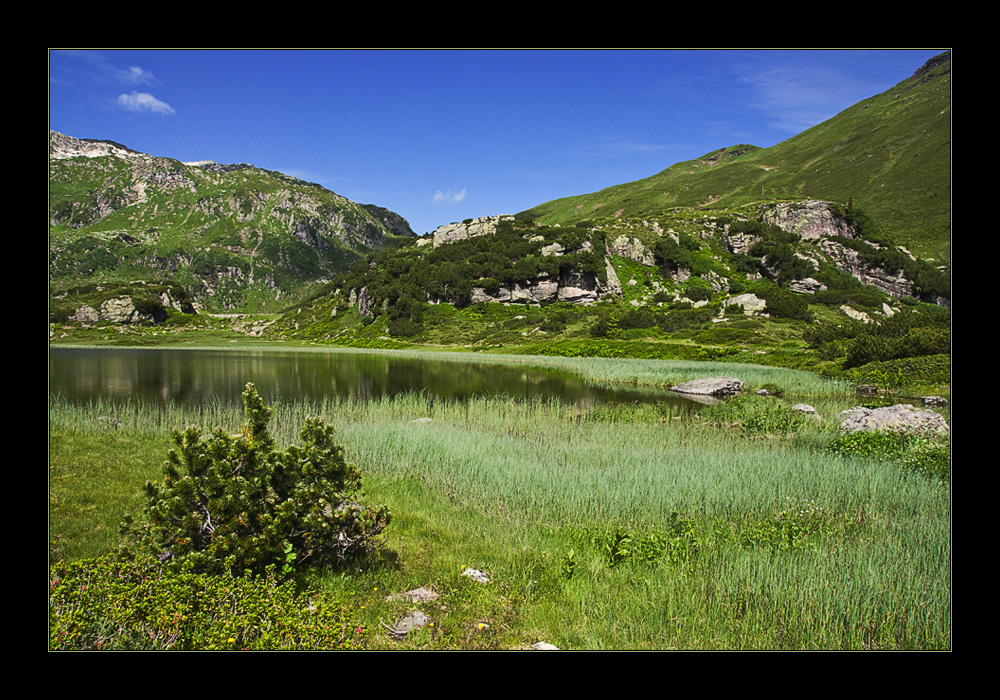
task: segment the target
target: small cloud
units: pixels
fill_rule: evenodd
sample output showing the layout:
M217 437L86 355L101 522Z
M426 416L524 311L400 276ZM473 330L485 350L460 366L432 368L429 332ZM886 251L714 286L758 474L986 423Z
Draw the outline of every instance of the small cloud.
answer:
M174 114L175 110L168 104L156 98L152 95L148 93L141 93L134 91L128 94L121 94L118 98L118 105L125 110L136 112L149 112L157 114L170 115Z
M116 72L122 81L137 84L153 84L157 82L155 78L151 72L137 66L133 66L125 70Z
M460 202L464 200L468 191L464 188L458 192L454 194L450 188L446 192L437 189L437 191L433 198L433 202L437 203L440 202Z

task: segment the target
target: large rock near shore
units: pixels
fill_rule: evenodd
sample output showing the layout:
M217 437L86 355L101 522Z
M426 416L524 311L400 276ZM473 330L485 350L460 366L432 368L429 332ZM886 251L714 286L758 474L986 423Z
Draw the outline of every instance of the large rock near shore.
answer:
M892 406L874 409L857 406L839 414L841 421L840 433L844 433L860 431L865 432L883 431L929 433L935 435L947 435L950 430L942 415L927 409L920 409L908 404L900 404Z
M742 386L742 382L738 379L726 377L707 377L688 381L670 388L677 393L708 396L727 396L737 394Z

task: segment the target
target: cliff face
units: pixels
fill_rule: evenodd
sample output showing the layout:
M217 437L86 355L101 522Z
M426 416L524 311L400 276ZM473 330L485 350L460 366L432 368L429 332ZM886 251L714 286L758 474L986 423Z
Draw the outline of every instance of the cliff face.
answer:
M611 262L606 260L607 270L607 282L602 282L598 276L592 273L573 270L561 274L554 278L543 278L526 285L515 284L508 287L500 287L490 294L484 287L473 287L471 299L472 303L488 302L541 304L561 302L590 305L607 296L621 295L621 286Z
M222 165L208 161L188 163L141 153L109 141L82 140L51 131L49 169L50 280L63 285L90 278L125 278L180 282L200 304L224 310L264 310L278 301L298 297L343 271L368 252L414 235L404 218L382 207L357 204L320 186L246 164Z
M824 258L865 285L872 286L895 298L916 296L916 280L908 279L903 269L876 265L864 259L863 255L843 242L858 238L858 232L847 220L835 213L828 202L815 201L791 202L763 206L761 213L761 220L779 227L788 232L798 234L803 241L815 243L821 258ZM741 239L738 243L734 242L734 251L737 245L744 251L754 241ZM948 300L944 298L933 300L940 305L948 305ZM901 248L900 252L911 260L915 260L909 252Z

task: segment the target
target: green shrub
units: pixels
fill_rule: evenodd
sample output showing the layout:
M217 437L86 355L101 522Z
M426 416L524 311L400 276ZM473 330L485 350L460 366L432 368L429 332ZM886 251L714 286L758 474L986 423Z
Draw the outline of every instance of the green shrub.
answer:
M693 301L706 301L711 299L712 293L712 289L710 285L699 277L691 277L688 281L685 287L685 296Z
M218 575L168 572L153 559L114 555L67 564L59 563L49 571L49 642L51 650L153 650L324 649L351 648L353 636L364 633L364 629L350 624L348 614L335 600L313 592L297 593L293 581L278 582L273 574L238 578L226 573Z
M946 482L951 481L951 447L950 438L935 438L891 431L857 431L839 435L829 446L830 451L840 455L873 458L883 462L894 462L908 470L919 472Z
M759 297L766 301L765 311L773 317L778 318L789 318L812 322L813 316L808 307L808 301L801 295L791 292L772 283L763 281L754 286L753 292Z
M761 397L754 395L738 395L704 409L701 413L702 417L716 424L737 426L746 437L782 436L797 432L806 425L810 418L804 414L791 408L771 397Z
M694 259L690 247L684 246L673 239L669 234L660 238L653 247L653 253L656 264L668 275L682 268L690 268Z
M292 446L285 452L276 452L267 426L272 414L250 383L243 394L246 422L240 435L228 435L219 427L204 441L197 426L174 432L175 449L170 450L162 482L146 483L147 503L143 522L126 519L124 530L134 547L175 567L200 572L262 572L270 565L293 560L308 566L336 565L371 548L391 517L386 507L365 508L353 500L360 487L360 473L343 459L343 448L334 442L334 430L320 418L307 418L301 433L304 447Z

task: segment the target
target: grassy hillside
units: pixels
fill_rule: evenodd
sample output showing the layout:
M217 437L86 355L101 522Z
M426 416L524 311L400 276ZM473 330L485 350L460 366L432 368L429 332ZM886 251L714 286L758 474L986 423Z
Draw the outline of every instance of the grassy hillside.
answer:
M832 118L788 140L766 149L740 144L668 168L648 178L592 193L543 203L518 215L546 224L568 224L620 216L649 216L675 206L716 208L736 206L756 201L789 198L817 199L861 205L893 239L919 256L950 262L951 171L951 56L949 52L933 59L896 87L852 106Z

